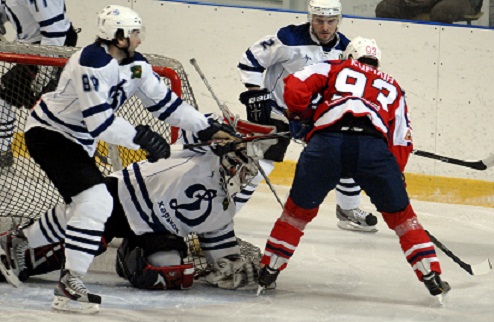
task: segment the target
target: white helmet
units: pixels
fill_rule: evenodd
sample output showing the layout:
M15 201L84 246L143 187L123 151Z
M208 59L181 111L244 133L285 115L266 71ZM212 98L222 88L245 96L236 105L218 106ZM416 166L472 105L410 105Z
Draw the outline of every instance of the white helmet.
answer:
M246 150L230 152L222 156L220 160L220 174L222 178L222 184L229 197L232 198L250 183L251 180L257 175L258 171L255 166L253 158L248 157ZM258 161L257 157L256 161Z
M340 0L310 0L308 7L308 18L311 23L313 15L328 16L338 16L341 21L342 9L342 5Z
M377 60L378 66L379 66L381 59L381 52L375 40L371 39L365 38L359 36L352 39L352 40L348 45L343 55L344 59L348 59L350 55L351 57L356 60L363 57L370 58Z
M122 29L124 33L124 37L127 39L134 30L140 30L142 27L142 21L139 15L131 9L127 7L116 5L110 5L102 10L98 17L98 32L97 36L102 39L109 40L114 40L118 29Z

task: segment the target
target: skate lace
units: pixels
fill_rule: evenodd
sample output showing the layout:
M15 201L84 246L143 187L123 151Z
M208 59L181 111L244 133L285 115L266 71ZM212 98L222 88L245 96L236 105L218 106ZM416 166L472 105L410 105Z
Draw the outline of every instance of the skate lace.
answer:
M362 210L358 208L354 209L353 210L353 215L356 220L360 223L362 224L366 224L366 218L368 214L367 212Z
M19 243L16 247L15 252L16 256L16 260L18 267L19 271L23 271L23 270L27 269L25 258L25 253L28 248L29 248L29 244L27 240L23 240L23 241Z
M82 280L82 277L78 275L73 275L73 274L69 272L69 276L67 280L68 283L70 288L75 291L79 293L86 294L88 294L88 291L84 284Z

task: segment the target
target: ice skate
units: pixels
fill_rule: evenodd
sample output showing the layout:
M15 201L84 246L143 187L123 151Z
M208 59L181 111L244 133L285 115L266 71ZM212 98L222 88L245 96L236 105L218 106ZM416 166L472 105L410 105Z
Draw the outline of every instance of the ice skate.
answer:
M1 151L0 154L0 168L8 168L12 166L13 164L14 159L12 150L8 150L6 151Z
M18 232L14 231L8 231L0 234L0 270L1 274L6 281L15 287L19 287L22 280L26 280L28 278L23 273L26 269L25 256L25 252L29 247L28 241L22 235L18 235Z
M443 304L444 297L451 289L450 285L446 281L442 281L438 273L433 271L423 277L424 284L429 291L431 295L437 298L439 304Z
M101 304L101 297L95 294L89 293L82 280L83 276L72 271L68 270L62 270L61 277L56 287L54 293L55 297L51 305L53 309L61 311L66 311L90 314L99 312L99 304Z
M280 272L279 270L275 269L272 268L267 265L264 266L264 267L260 269L258 279L259 288L258 286L257 296L261 294L263 290L268 289L274 289L276 286L276 280Z
M374 233L378 231L376 227L377 221L377 217L373 215L373 214L357 208L349 210L344 210L337 204L336 211L336 215L339 220L337 226L342 229L355 231L366 232Z

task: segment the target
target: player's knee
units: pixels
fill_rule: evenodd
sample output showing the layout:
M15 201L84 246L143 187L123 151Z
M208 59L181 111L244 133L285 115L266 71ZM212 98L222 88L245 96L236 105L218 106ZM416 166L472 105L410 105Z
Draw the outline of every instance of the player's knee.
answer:
M105 184L98 184L83 191L72 198L72 202L70 206L72 210L72 215L69 222L73 223L77 220L89 222L93 222L99 225L103 225L111 214L113 207L113 199L107 189Z
M413 230L423 229L418 220L415 213L409 203L404 210L396 212L382 212L383 218L386 223L390 229L395 230L396 234L400 237Z
M281 220L295 227L301 231L303 231L306 225L317 215L319 207L309 209L305 209L299 206L293 201L291 197L289 197L286 202L282 213Z

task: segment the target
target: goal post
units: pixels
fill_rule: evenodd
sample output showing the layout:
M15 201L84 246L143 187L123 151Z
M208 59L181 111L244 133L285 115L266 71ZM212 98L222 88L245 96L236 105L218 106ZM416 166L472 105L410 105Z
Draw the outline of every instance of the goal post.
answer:
M2 126L9 123L14 114L12 137L8 147L0 145L1 151L8 149L13 153L13 165L6 167L0 167L0 232L10 228L14 220L18 223L38 217L54 207L58 203L62 203L63 199L46 175L30 157L24 142L24 131L30 106L17 107L6 104L4 100L0 100L0 125L0 140ZM0 84L2 91L9 90L9 97L16 102L27 102L26 97L30 95L37 100L50 84L56 83L67 60L80 48L17 44L0 41ZM197 104L193 92L182 64L177 60L160 55L144 54L153 69L174 92L190 105L197 108ZM144 108L137 96L132 96L119 109L116 113L134 125L146 124L165 137L170 143L174 143L178 136L178 129L170 126L156 118ZM123 147L110 145L100 141L95 156L95 160L103 174L107 175L146 157L143 150L135 151ZM186 240L189 249L187 261L195 264L196 274L203 274L208 267L198 245L197 235L191 234ZM92 270L114 271L116 250L113 246L102 256L96 257L91 267ZM21 71L27 72L21 80L15 79L14 85L6 89L4 85L11 69L16 66L28 66ZM239 242L244 258L261 255L259 249L249 242Z
M59 202L64 201L44 173L30 157L24 142L24 130L29 109L24 106L15 107L1 99L0 112L0 135L3 125L13 121L13 130L11 142L2 141L1 151L10 150L13 156L13 166L0 167L0 220L4 222L9 218L28 219L33 219L55 206ZM9 91L9 98L15 101L21 101L25 97L31 95L37 100L46 89L50 81L55 83L67 61L79 48L50 46L30 45L14 43L0 42L0 85L3 91ZM197 108L197 104L183 67L179 61L160 55L143 54L155 71L171 89L186 102ZM178 137L178 130L157 119L143 107L139 99L134 95L117 111L117 115L121 116L134 125L143 124L149 125L156 131L161 134L172 144ZM145 158L144 151L134 151L121 147L108 146L105 142L99 142L95 158L102 172L106 175L130 164ZM7 77L12 76L8 74L16 65L27 66L27 70L30 74L22 79L14 79L14 86L3 87Z

